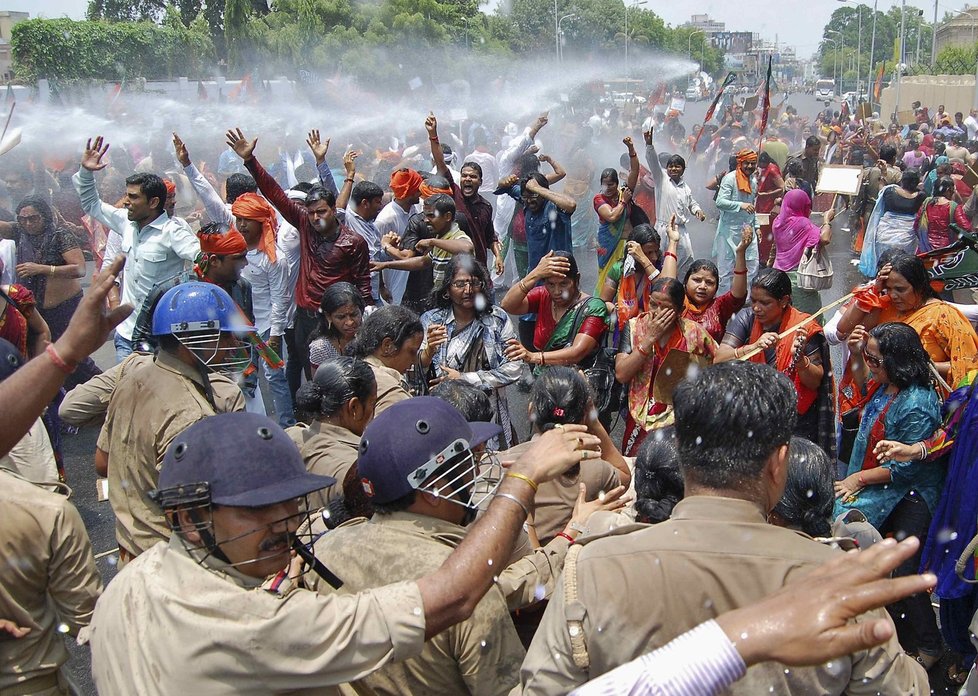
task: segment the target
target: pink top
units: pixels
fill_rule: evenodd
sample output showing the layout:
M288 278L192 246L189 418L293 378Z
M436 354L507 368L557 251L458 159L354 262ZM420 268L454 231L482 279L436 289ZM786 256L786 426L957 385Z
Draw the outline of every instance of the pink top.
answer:
M817 245L820 240L820 228L809 219L811 213L812 201L803 189L793 189L786 194L782 202L781 210L772 226L777 252L774 268L787 272L796 270L800 262L806 248Z

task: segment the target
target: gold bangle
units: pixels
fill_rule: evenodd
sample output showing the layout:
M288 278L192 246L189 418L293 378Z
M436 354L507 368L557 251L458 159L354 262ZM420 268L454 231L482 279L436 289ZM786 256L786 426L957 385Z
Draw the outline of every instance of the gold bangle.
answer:
M539 356L540 354L540 365L542 366L546 366L545 355L544 351L540 351Z
M524 295L528 294L528 292L525 287L524 284L524 279L522 279L518 282L518 286L521 291L522 291Z
M52 265L50 267L50 275L53 276L55 275L55 267L56 266Z
M504 478L513 478L518 479L525 482L536 492L538 491L538 484L533 480L529 477L523 474L516 472L511 471L506 473Z

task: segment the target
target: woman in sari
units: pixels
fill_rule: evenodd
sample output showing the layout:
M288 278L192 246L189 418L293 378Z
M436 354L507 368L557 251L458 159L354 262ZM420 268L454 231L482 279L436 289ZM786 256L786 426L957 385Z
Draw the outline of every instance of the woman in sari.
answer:
M832 236L831 223L835 215L835 209L830 209L826 214L823 224L819 227L810 220L812 201L808 194L798 188L785 193L780 211L772 226L776 248L776 256L772 267L788 274L792 283L792 303L800 311L812 314L822 308L821 298L818 291L799 289L797 271L803 256L808 248L825 246L830 243Z
M947 246L958 240L958 232L951 227L952 223L962 230L971 232L972 227L970 221L964 211L964 206L960 206L954 201L955 187L954 180L949 177L939 178L933 188L933 195L925 200L917 214L914 226L918 236L919 251L925 252Z
M775 207L775 203L784 190L785 184L780 169L767 152L762 152L758 159L758 175L759 179L755 210L757 214L770 216ZM771 266L775 250L775 238L772 233L772 221L769 217L768 222L759 225L759 260L762 266Z
M862 252L860 256L859 270L864 276L871 277L875 274L878 255L889 248L895 248L911 254L918 253L918 240L914 228L917 213L926 197L918 188L920 184L920 172L914 168L903 171L900 184L886 186L881 190L872 214L867 224Z
M887 322L900 322L908 324L917 331L925 349L943 379L950 385L956 384L967 372L978 367L978 337L974 328L959 310L935 296L922 260L910 254L896 254L880 271L873 285L864 286L856 291L855 300L840 320L837 331L840 336L848 336L858 324L868 329Z
M652 284L650 296L650 309L629 320L622 334L621 344L615 362L616 379L622 384L628 385L628 405L622 452L627 456L634 456L649 432L673 424L674 418L672 405L655 401L653 388L658 371L672 350L688 352L692 363L703 366L711 364L716 354L717 344L704 328L694 321L683 318L683 313L686 293L683 284L673 278L660 278Z
M501 303L501 308L510 314L521 315L533 312L538 314L532 344L535 351L531 351L514 338L509 340L505 352L506 359L524 362L532 366L565 365L589 366L607 330L607 307L600 298L590 296L580 290L580 276L576 260L569 252L557 251L546 254L532 272L508 291Z
M600 297L616 315L615 335L618 336L628 320L649 309L649 294L652 281L658 276L662 262L661 241L659 234L651 225L641 224L632 228L626 247L626 256L611 268L601 289Z
M629 174L624 186L620 185L618 171L614 168L608 168L602 171L600 178L601 191L593 198L593 206L599 219L598 236L598 264L599 272L596 292L600 292L609 272L616 263L622 260L625 254L625 246L633 225L642 222L649 222L643 211L632 203L632 195L638 183L640 164L631 138L627 137L622 141L627 146L629 161Z
M486 268L471 255L455 255L449 262L442 285L431 293L434 308L424 313L420 319L426 331L426 340L421 349L421 361L423 366L432 370L437 381L448 379L460 380L480 388L490 395L494 412L493 421L502 427L502 434L492 442L491 448L498 451L512 446L516 441L508 407L506 387L519 379L522 363L506 358L505 351L507 341L517 338L510 318L500 307L490 304L485 294L490 282Z
M735 251L735 261L732 284L729 291L718 296L719 272L716 265L708 259L699 259L693 262L684 278L685 299L682 317L701 325L717 344L722 339L729 319L744 306L748 288L746 253L754 238L754 230L749 224L742 228L741 240ZM679 230L673 226L668 229L669 245L663 261L661 278L675 278L678 271L676 252L680 239Z
M0 235L15 240L17 245L17 264L16 271L20 284L33 293L38 311L49 327L52 341L57 340L65 330L83 295L80 279L85 276L85 260L78 242L70 232L55 225L54 211L41 196L24 197L16 207L16 223L0 222ZM91 358L86 358L66 382L67 390L101 372Z
M836 482L836 515L857 508L883 536L919 536L922 549L928 540L928 529L940 495L944 476L943 466L920 462L901 463L892 461L877 462L876 445L885 438L905 442L915 442L931 435L940 423L940 401L932 386L929 359L915 331L904 323L882 323L867 333L862 327L856 327L849 336L850 364L865 404L845 479ZM914 652L916 659L928 669L941 658L943 647L928 593L920 593L887 607L896 625L901 644ZM895 570L897 576L914 574L918 571L921 555L919 551Z
M828 345L821 326L815 321L803 322L811 316L793 308L790 277L782 271L770 268L760 270L751 283L751 304L731 319L717 353L716 362L738 359L747 359L772 366L792 380L798 395L798 420L793 434L808 439L817 444L834 460L836 455L836 428L834 412L834 385ZM782 333L803 323L793 334L781 337Z

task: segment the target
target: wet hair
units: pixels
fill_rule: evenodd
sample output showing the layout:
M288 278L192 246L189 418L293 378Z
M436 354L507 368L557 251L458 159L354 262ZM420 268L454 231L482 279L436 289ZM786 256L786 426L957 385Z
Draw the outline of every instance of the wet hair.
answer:
M758 158L758 168L764 168L774 162L767 152L761 152Z
M462 165L459 171L466 169L471 169L475 171L482 180L483 177L483 171L481 166L477 162L471 161L465 161Z
M241 173L234 173L229 176L225 183L226 199L227 203L232 204L244 193L257 193L257 184L254 178L247 174Z
M395 347L399 350L410 338L423 332L423 327L417 314L405 307L398 305L386 305L370 313L365 319L351 345L351 354L361 358L369 356L376 352L381 346L385 339L391 339Z
M358 205L367 200L372 200L383 197L384 193L380 186L370 181L359 181L354 185L351 193L351 197L354 203Z
M878 273L883 267L892 262L892 260L902 254L907 253L896 247L888 247L878 256L876 272Z
M800 160L795 159L789 161L786 165L784 172L786 176L793 176L795 177L802 176L804 172L803 166Z
M936 182L933 190L934 196L941 196L951 199L955 190L955 182L949 177L941 177Z
M587 382L577 369L565 366L545 367L534 382L530 398L534 410L536 430L543 432L557 425L583 423L587 415L586 411L590 396Z
M573 279L578 285L580 281L580 273L578 264L572 252L561 250L557 250L552 253L555 258L563 258L567 260L569 264L569 268L566 277Z
M716 364L681 382L674 392L674 411L681 466L687 486L691 480L703 486L721 490L751 491L759 482L767 460L778 448L788 444L797 421L797 394L790 380L772 367L751 362L734 361Z
M629 235L629 241L635 242L641 245L652 243L661 246L661 236L651 224L643 223L634 226Z
M441 215L451 214L453 220L456 218L457 210L455 202L453 198L446 194L437 194L424 200L426 205L430 205L435 212Z
M686 161L682 156L677 154L673 154L666 162L666 166L679 165L685 170L686 168Z
M306 194L308 194L316 185L311 182L305 181L301 181L291 188L291 190L300 192Z
M526 191L526 185L530 179L533 179L537 184L546 189L550 188L549 182L545 176L539 172L535 172L520 178L519 184L521 191Z
M868 333L877 341L883 361L883 365L891 384L902 390L912 386L928 387L931 383L930 358L923 346L919 335L911 326L898 322L887 322L874 328Z
M447 402L462 414L467 422L490 422L493 417L493 410L491 401L487 393L475 386L459 380L444 380L430 391L430 396L439 398Z
M821 140L816 136L812 135L805 139L805 149L810 147L821 146Z
M833 465L823 450L812 442L802 437L792 437L790 442L785 489L780 500L772 511L783 519L787 527L799 530L812 537L826 537L831 535L831 520L835 502Z
M684 483L679 464L679 455L674 428L669 427L651 431L639 448L634 466L635 498L634 506L639 522L655 524L667 520L676 504L684 497Z
M897 156L897 149L892 145L887 144L882 146L879 151L879 158L889 164L894 164Z
M336 198L333 192L320 185L313 184L312 188L306 194L305 204L307 207L317 202L323 201L331 208L335 208L336 202Z
M376 379L372 368L365 361L345 356L327 360L319 366L312 380L304 383L296 393L296 410L313 418L334 416L347 403L355 397L364 402L370 397L376 387Z
M515 169L519 172L521 177L526 177L532 173L539 172L540 162L535 153L525 153L517 159L517 165Z
M167 195L166 187L161 177L150 173L138 173L130 176L125 179L126 186L138 186L141 193L146 196L147 202L154 197L159 199L159 203L156 210L159 215L163 213Z
M690 277L695 273L701 270L705 270L712 274L717 284L719 284L719 273L718 268L715 263L708 259L697 259L692 264L685 275L683 282L684 287L688 284Z
M936 296L930 283L930 279L922 260L915 255L902 252L896 254L890 259L891 271L901 275L921 297L926 299Z
M792 290L790 277L783 271L768 267L760 269L751 282L750 287L764 290L776 299L780 299L791 296Z
M482 283L481 293L486 300L480 310L478 302L475 308L477 317L492 312L492 306L489 302L486 294L490 284L489 274L485 266L470 254L456 254L451 257L446 267L442 282L439 286L433 289L431 295L431 302L432 306L444 309L451 306L450 287L459 271L465 271Z
M42 218L44 228L47 232L54 229L54 218L53 211L49 203L43 197L33 194L24 197L17 205L15 211L18 216L25 207L33 207Z
M904 171L901 176L900 185L905 191L915 192L920 184L921 179L919 170L915 168L909 168Z
M310 336L309 342L321 337L335 337L339 335L338 331L328 325L328 315L351 303L358 308L362 315L365 308L365 303L361 295L353 285L345 281L341 281L328 286L323 292L320 303L319 312L319 324Z
M681 313L685 302L685 285L674 278L658 278L653 283L650 289L650 293L661 292L667 295L677 312Z
M601 173L599 180L602 184L607 180L610 180L616 183L619 183L619 175L617 169L613 168L605 168Z

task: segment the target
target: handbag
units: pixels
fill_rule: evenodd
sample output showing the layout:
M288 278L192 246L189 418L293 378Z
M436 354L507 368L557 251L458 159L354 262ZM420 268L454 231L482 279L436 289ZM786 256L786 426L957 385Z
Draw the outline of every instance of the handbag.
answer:
M798 288L802 290L816 291L827 290L832 286L833 274L833 267L825 245L817 245L805 249L797 270L797 280Z
M859 429L862 413L862 407L855 407L843 413L841 417L841 430L838 459L847 465L849 464L851 458L854 445Z
M624 393L624 386L618 382L615 376L615 365L616 347L608 345L607 333L602 343L594 353L582 362L580 366L588 382L594 404L602 423L610 422L610 417L621 409ZM587 304L586 298L578 304L572 325L571 337L576 336L582 322L582 316Z

